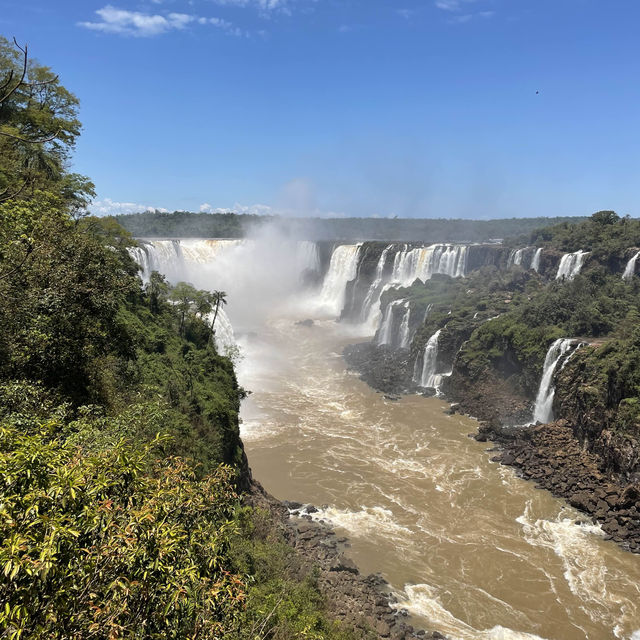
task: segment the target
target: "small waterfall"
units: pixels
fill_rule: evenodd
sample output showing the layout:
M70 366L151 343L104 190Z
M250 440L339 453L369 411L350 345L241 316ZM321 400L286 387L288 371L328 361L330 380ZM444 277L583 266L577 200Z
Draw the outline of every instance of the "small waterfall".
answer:
M420 373L419 379L414 379L421 387L428 388L432 388L437 390L441 383L442 379L442 375L437 373L438 342L441 330L437 330L429 339L424 349L422 369ZM414 377L416 372L414 368Z
M225 356L227 350L236 345L235 337L232 325L224 309L220 306L216 319L214 329L214 339L217 351ZM206 323L210 326L214 316L214 312L213 311L206 315Z
M515 265L521 266L524 254L527 250L527 248L522 248L517 250L512 250L509 256L508 260L507 269Z
M146 245L141 245L143 246L129 247L127 250L132 259L140 266L140 276L144 284L149 282L152 269L148 251Z
M585 259L589 252L585 252L581 250L573 253L564 254L560 262L556 276L556 279L561 279L572 280L577 275L578 275L583 265Z
M411 341L410 328L409 324L410 320L411 312L410 302L408 300L405 305L405 311L400 325L399 336L399 348L408 348Z
M392 300L387 306L385 310L381 324L376 336L376 345L393 345L394 341L394 328L396 315L395 310L406 303L402 300Z
M636 262L640 254L640 250L629 260L625 268L622 278L627 281L631 280L635 274Z
M375 326L379 312L379 302L383 289L383 276L388 253L394 245L388 245L382 252L378 261L375 278L368 291L362 307L361 320L368 323L371 326Z
M357 271L358 261L361 244L355 245L340 245L335 248L332 254L328 271L325 277L320 295L320 304L325 308L330 309L333 314L338 316L343 309L345 297L345 291L347 283L355 278Z
M540 261L542 250L542 248L537 248L534 255L532 260L531 267L534 271L539 272L540 266Z
M569 339L558 339L550 347L546 355L543 369L543 373L535 403L533 423L539 422L546 423L553 420L553 410L552 406L555 393L555 388L552 383L554 374L559 361L566 355L569 350L578 345L575 340Z

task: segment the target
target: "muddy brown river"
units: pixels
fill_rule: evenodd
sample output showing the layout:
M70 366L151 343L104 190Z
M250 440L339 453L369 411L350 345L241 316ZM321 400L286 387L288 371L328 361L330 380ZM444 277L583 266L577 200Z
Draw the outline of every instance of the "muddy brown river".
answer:
M280 317L256 335L238 339L244 358L238 370L241 383L253 392L242 406L242 435L254 475L275 497L326 506L313 516L328 521L352 543L348 552L364 573L381 572L398 595L400 606L410 611L414 625L439 630L452 639L543 638L549 640L604 640L612 638L640 640L640 559L605 540L599 527L585 523L577 511L515 475L513 470L491 462L487 446L468 437L477 428L474 419L445 415L446 404L441 399L407 396L398 401L389 401L346 370L340 354L344 345L361 339L333 321L320 321L309 327L296 325L294 317Z
M281 232L267 228L250 240L147 240L133 252L145 278L156 269L173 281L186 280L202 288L229 293L229 317L222 309L216 327L217 348L234 356L237 344L244 356L238 368L240 383L253 392L242 406L242 434L255 477L276 497L324 506L314 517L328 521L351 541L349 552L363 572L382 572L417 625L440 631L453 640L542 638L548 640L640 640L640 556L624 552L564 503L516 476L512 469L492 463L486 446L467 437L477 428L473 419L445 415L442 400L412 395L390 402L347 371L340 353L346 344L364 339L353 327L327 319L341 315L347 283L356 277L359 245L336 245L323 275L318 247L314 243L283 238ZM323 278L317 290L301 287L301 275L306 269ZM411 272L394 279L400 285L431 276ZM396 255L435 255L435 248L405 249ZM439 248L443 255L463 256L465 247ZM377 324L375 313L367 320L369 337ZM295 324L306 317L315 319L312 327ZM408 266L427 264L419 259Z

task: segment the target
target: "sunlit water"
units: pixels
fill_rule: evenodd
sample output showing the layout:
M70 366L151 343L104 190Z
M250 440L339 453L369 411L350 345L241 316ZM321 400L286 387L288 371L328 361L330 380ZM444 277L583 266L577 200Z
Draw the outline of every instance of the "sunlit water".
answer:
M328 520L352 542L349 553L364 572L381 572L397 593L401 606L411 612L415 624L446 633L450 638L475 639L544 638L550 640L640 639L640 559L603 540L599 527L582 523L578 512L515 476L513 470L491 462L485 445L467 437L477 426L472 419L444 414L445 404L438 399L409 396L396 402L385 399L346 370L340 354L344 345L359 339L333 321L316 322L312 327L297 326L293 316L271 321L266 328L239 341L245 357L239 368L240 382L253 392L242 408L242 435L254 475L275 497L326 506L315 517Z
M255 477L276 497L327 506L314 516L331 521L351 542L350 554L364 572L382 572L398 595L400 606L409 610L418 625L444 632L452 639L544 638L548 640L640 640L640 557L621 551L593 525L579 524L581 515L531 484L517 478L512 469L492 463L486 446L467 437L477 426L473 420L444 414L445 404L438 399L413 396L390 402L346 371L341 355L344 345L364 338L354 328L318 318L337 315L347 281L353 277L358 246L337 248L321 289L303 292L300 283L303 269L318 269L318 248L266 229L251 241L188 240L146 243L146 269L160 269L173 283L183 279L199 287L227 291L229 317L244 357L239 367L240 383L253 392L242 406L242 433ZM317 320L310 328L295 323L310 316Z

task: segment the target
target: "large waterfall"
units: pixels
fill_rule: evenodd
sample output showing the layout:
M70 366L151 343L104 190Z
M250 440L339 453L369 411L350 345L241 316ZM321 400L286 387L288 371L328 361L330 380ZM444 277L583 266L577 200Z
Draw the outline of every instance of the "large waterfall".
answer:
M344 305L346 285L356 277L361 244L353 245L340 245L335 248L332 254L328 271L325 277L319 299L320 305L335 316L339 315Z
M139 246L130 249L130 253L141 268L140 276L146 284L152 271L160 271L172 284L185 280L200 289L226 291L229 307L219 309L215 325L215 342L221 351L235 344L234 327L239 327L242 332L252 331L255 319L269 315L275 301L280 302L300 289L303 276L310 271L319 275L320 261L316 243L265 237L256 239L230 240L206 239L158 240L139 240ZM208 318L209 323L213 317L212 313Z
M626 266L622 276L623 279L628 281L632 279L635 273L636 264L637 260L640 255L640 250L629 260Z
M589 252L585 252L580 250L576 252L563 255L560 262L556 276L556 279L561 279L572 280L577 275L578 275Z
M575 340L569 339L557 339L551 346L547 352L543 368L543 372L535 404L533 420L534 423L539 422L546 423L553 420L553 401L555 393L555 388L553 384L553 379L555 371L559 362L571 349L580 345Z
M436 244L425 247L410 248L406 243L394 254L392 269L386 269L388 255L394 245L389 245L383 250L377 265L375 278L368 289L360 315L360 320L372 328L376 326L380 318L380 300L383 293L390 287L408 287L417 279L425 282L436 274L447 275L454 278L463 277L466 272L467 245Z

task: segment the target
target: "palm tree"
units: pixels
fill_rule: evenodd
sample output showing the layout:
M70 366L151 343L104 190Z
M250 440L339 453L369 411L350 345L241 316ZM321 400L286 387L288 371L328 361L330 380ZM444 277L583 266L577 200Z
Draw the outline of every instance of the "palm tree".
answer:
M223 306L227 303L226 296L226 292L222 291L214 291L212 294L212 303L215 305L214 310L214 314L211 325L211 334L213 337L215 323L217 318L220 306L223 305Z

